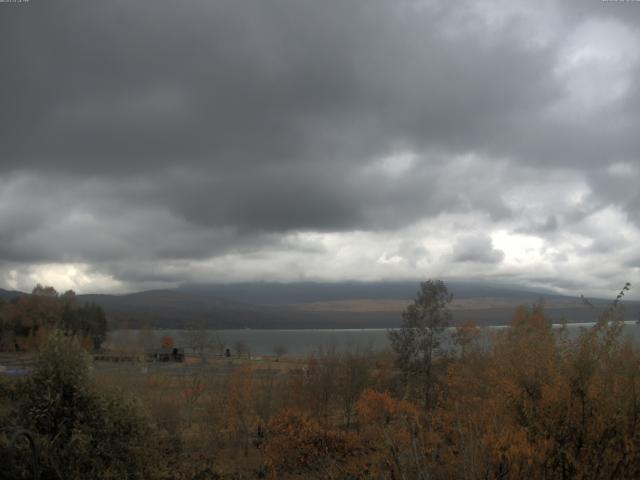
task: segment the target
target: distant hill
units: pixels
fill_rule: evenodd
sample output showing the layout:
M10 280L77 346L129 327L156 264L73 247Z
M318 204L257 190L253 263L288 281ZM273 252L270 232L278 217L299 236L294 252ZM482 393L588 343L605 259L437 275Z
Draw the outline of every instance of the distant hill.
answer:
M253 282L229 284L186 285L176 290L150 291L118 296L98 295L85 295L80 298L102 305L114 323L132 328L145 323L159 327L174 328L197 324L204 324L221 328L388 328L400 325L402 309L414 298L419 287L419 282L355 282L321 283L308 282L290 283ZM469 282L446 282L454 297L452 309L455 323L473 319L480 324L506 324L517 306L543 300L549 315L556 320L563 318L573 322L593 321L598 314L579 299L560 295L550 291L509 288L504 286ZM627 309L627 318L637 318L640 304L629 303ZM594 299L594 305L601 306L607 301Z
M23 292L11 290L0 289L0 300L8 301L14 298L27 295L29 294Z
M86 294L77 296L79 301L96 303L105 309L111 328L135 328L145 325L161 328L182 328L194 325L228 329L239 328L267 329L332 328L388 328L400 325L402 309L414 298L419 287L418 282L364 282L306 283L257 283L190 285L174 290L154 290L121 295ZM542 298L549 316L556 321L565 318L571 322L594 321L598 312L588 307L578 298L563 296L550 292L515 289L492 285L467 282L446 282L455 297L451 307L455 323L474 319L479 325L496 325L508 323L517 305L530 304ZM637 319L640 312L640 302L625 302L627 319ZM0 290L0 298L7 299L26 293ZM605 304L605 300L593 300L599 309Z
M285 283L269 282L253 282L226 284L208 284L186 285L179 288L180 291L192 293L205 294L212 297L245 303L258 304L285 304L357 299L413 299L419 288L419 282L401 281L388 281L386 282L340 282L330 283L308 282ZM450 292L457 298L513 298L534 300L542 296L546 298L561 297L553 292L541 290L524 290L492 284L452 281L447 283Z

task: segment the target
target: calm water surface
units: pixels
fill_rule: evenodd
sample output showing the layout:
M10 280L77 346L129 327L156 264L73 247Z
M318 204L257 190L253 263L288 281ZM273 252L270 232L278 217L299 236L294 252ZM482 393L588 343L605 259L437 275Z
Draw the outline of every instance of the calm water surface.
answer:
M308 355L332 349L337 351L370 349L379 351L389 348L388 329L327 329L271 330L243 329L241 330L212 330L207 332L208 339L219 338L219 344L234 351L238 342L242 342L254 356L273 355L277 347L283 347L289 355ZM133 348L145 345L150 348L159 343L162 337L169 336L173 338L176 346L188 347L194 334L184 330L170 330L160 329L149 332L141 330L115 330L110 332L107 342L107 347L118 348ZM622 335L640 344L640 326L634 322L626 322ZM506 327L500 326L481 328L482 334L481 341L487 348L491 343L491 339L495 332ZM594 323L576 323L568 325L569 335L575 337ZM445 348L450 345L450 341L445 341ZM449 329L449 338L453 329Z

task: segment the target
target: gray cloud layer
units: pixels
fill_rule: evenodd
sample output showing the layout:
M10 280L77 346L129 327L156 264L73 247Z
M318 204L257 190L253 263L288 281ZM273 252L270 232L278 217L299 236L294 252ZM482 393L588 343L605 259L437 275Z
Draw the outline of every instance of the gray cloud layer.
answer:
M611 2L543 2L335 1L135 1L32 1L27 4L0 4L0 263L6 285L17 285L49 276L63 265L77 265L72 284L83 289L136 288L157 282L259 278L421 278L432 274L506 277L522 283L544 276L552 287L567 288L575 274L584 279L584 289L609 288L621 280L639 278L637 257L631 253L640 227L639 161L640 59L638 53L640 5ZM343 258L344 243L365 243L372 256ZM432 230L441 218L447 218L446 229ZM523 241L533 242L526 253L516 245ZM316 261L334 269L313 269ZM603 256L613 267L601 268Z

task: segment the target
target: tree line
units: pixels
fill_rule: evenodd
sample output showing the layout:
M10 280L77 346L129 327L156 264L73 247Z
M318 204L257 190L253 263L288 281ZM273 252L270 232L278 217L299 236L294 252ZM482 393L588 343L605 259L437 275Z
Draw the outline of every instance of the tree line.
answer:
M19 351L35 351L46 339L53 329L59 329L68 334L81 337L88 347L95 349L99 349L106 338L107 330L107 321L105 313L101 307L92 303L80 303L72 289L60 294L52 287L38 284L32 291L31 295L18 296L8 301L0 301L0 351L8 352Z

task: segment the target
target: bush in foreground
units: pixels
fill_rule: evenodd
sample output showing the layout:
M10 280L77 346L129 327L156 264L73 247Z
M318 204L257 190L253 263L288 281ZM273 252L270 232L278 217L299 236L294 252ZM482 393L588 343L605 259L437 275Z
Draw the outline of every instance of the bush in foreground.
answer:
M42 478L86 479L149 478L157 476L155 454L151 447L152 426L137 401L125 396L99 391L92 380L90 359L75 337L66 336L60 331L55 331L49 337L42 350L34 374L22 384L17 411L17 425L33 434L39 453L39 468Z

